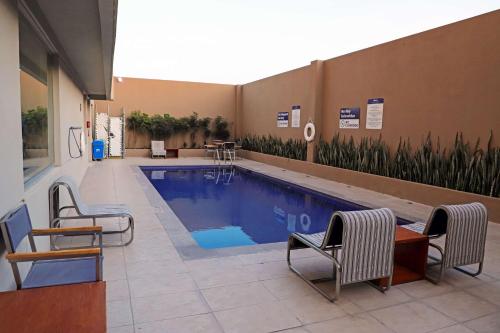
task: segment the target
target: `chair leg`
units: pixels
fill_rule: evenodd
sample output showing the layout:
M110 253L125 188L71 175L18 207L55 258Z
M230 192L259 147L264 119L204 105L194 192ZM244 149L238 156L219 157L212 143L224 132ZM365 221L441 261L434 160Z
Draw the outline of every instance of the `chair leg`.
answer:
M336 277L335 288L335 294L333 298L326 292L320 288L308 279L294 267L292 266L291 261L291 239L289 239L287 249L287 261L289 269L310 286L318 292L324 297L331 302L333 302L339 298L340 290L340 279ZM339 277L340 273L338 267L333 263L334 268L333 275Z
M475 277L481 274L483 267L483 262L482 260L479 264L478 269L476 272L471 272L465 269L458 267L454 267L454 269L468 275L472 277Z
M435 261L434 263L426 265L428 266L439 265L439 272L437 277L435 278L431 276L426 272L426 279L435 284L438 284L441 280L444 274L444 270L443 263L444 253L443 249L439 246L435 244L429 242L429 246L433 247L438 250L439 254L440 252L441 259L429 255L428 258L429 258Z

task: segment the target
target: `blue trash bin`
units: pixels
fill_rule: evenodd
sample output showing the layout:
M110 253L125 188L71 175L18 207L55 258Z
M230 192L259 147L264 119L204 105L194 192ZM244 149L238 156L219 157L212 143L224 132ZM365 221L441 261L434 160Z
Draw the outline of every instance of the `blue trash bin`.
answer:
M101 160L104 158L104 154L105 146L104 140L94 140L92 143L92 150L93 160Z

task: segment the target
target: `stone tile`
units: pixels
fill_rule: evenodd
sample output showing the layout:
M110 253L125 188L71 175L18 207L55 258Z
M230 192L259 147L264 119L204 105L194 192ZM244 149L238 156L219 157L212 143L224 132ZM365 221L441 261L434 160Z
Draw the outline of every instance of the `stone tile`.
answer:
M500 312L498 312L493 314L476 319L465 323L464 325L478 333L496 333L500 332Z
M417 298L422 298L440 295L446 293L453 291L454 287L444 282L437 284L432 283L426 280L422 280L413 282L401 284L394 287L401 290L412 297Z
M135 247L127 247L124 252L126 263L132 263L140 261L154 261L174 259L178 259L179 256L175 248L168 244L155 246L141 246L136 244Z
M374 318L365 313L353 316L347 316L305 326L306 330L311 333L330 333L334 332L351 333L388 333L395 332L383 325Z
M127 280L111 280L106 282L106 297L107 301L112 301L124 299L128 299L130 298L128 282Z
M409 301L411 298L399 289L395 288L390 289L384 293L381 292L375 288L365 283L360 283L356 284L350 285L341 288L340 294L340 298L346 298L365 310L369 311L402 303Z
M485 274L482 274L477 277L472 277L453 269L446 270L444 275L442 281L451 285L458 288L462 288L480 284L487 282L492 281L492 278L491 278Z
M207 301L212 310L216 311L234 308L237 307L246 306L274 301L276 299L264 286L261 282L250 282L241 284L211 288L202 290L201 292Z
M383 324L397 332L405 332L409 333L414 332L428 332L454 324L455 322L432 308L420 302L410 302L370 312L370 314Z
M306 283L299 278L295 276L289 276L291 277L286 277L262 281L268 290L275 296L280 299L293 298L300 298L304 296L313 294L317 292Z
M207 313L209 312L209 308L202 299L200 294L197 292L183 292L179 293L174 293L167 295L161 295L136 298L132 298L132 306L134 317L135 324L161 320Z
M267 262L278 261L285 259L286 259L286 252L285 250L281 251L275 250L271 250L273 251L266 251L257 253L249 254L243 254L238 256L240 260L241 260L243 264L255 264Z
M148 261L140 261L131 263L127 263L126 267L127 275L129 279L134 279L147 278L160 277L168 275L187 272L187 269L184 263L179 259L172 259L168 260Z
M131 297L142 297L158 295L162 295L179 292L197 290L197 287L194 281L188 273L180 273L178 274L168 274L160 276L155 276L146 278L134 279L130 279L129 281Z
M122 326L126 326L132 324L132 314L130 306L130 299L123 299L125 300L108 301L106 305L107 315L107 325L109 328Z
M461 291L458 291L425 299L422 301L444 314L452 318L457 321L461 322L469 320L495 312L497 309L495 305L479 298Z
M232 309L216 312L214 314L226 333L238 332L239 333L259 333L272 332L300 326L300 322L294 317L286 307L278 302L271 302L251 306Z
M136 333L222 333L222 331L212 314L203 314L201 315L197 315L185 317L140 324L136 324Z
M272 261L274 262L269 262L254 264L244 266L250 271L257 274L259 280L264 280L277 278L289 276L293 276L294 274L288 267L286 261Z
M132 325L128 325L126 326L114 327L108 328L107 332L110 333L134 333L134 328Z
M107 263L106 258L103 263L103 279L106 281L119 280L123 280L127 278L127 276L124 262L108 262Z
M323 321L347 315L340 304L330 302L320 295L318 294L313 294L298 298L293 298L280 301L280 303L285 305L303 324L306 324ZM345 302L343 305L346 306Z
M203 270L208 270L224 268L230 268L241 267L242 263L238 256L231 256L229 257L215 258L188 260L185 261L186 266L190 271Z
M500 282L494 282L492 283L487 283L472 287L465 290L467 292L484 299L499 306L500 306Z
M489 260L485 261L484 266L483 272L487 275L493 279L498 280L500 280L500 259L492 259L494 260Z
M307 278L311 280L315 279L326 278L331 278L333 274L333 269L331 261L317 254L313 257L292 259L293 266L297 269Z
M462 325L454 325L452 326L447 327L434 331L432 332L434 333L473 333L475 332Z
M215 269L200 269L195 270L190 273L196 282L199 288L202 289L213 287L244 283L248 282L257 281L259 280L257 274L252 272L244 267L245 266L235 267L236 268L228 267L223 267Z

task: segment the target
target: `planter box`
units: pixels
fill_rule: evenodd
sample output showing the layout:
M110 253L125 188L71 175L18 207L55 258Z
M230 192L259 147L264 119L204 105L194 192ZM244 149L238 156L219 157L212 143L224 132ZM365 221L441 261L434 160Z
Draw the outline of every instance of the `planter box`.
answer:
M500 198L496 198L423 184L360 172L313 163L305 161L301 161L249 151L241 150L239 154L243 157L249 159L286 169L359 187L398 197L432 206L437 206L441 204L454 204L474 202L481 202L487 207L488 211L489 220L495 222L500 223Z
M182 158L183 157L201 157L205 156L205 150L203 149L189 149L179 148L178 151L178 157ZM146 148L144 149L131 149L127 148L125 153L125 157L150 157L151 155L151 150Z

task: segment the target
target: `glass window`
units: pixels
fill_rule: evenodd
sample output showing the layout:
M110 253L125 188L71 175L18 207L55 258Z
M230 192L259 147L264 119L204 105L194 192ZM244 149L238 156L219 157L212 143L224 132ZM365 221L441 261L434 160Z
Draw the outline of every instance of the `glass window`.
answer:
M52 155L51 122L51 114L49 108L48 60L48 53L46 48L43 43L29 25L24 19L20 19L19 33L20 75L21 107L23 151L23 162L24 178L25 182L47 167L52 163Z

